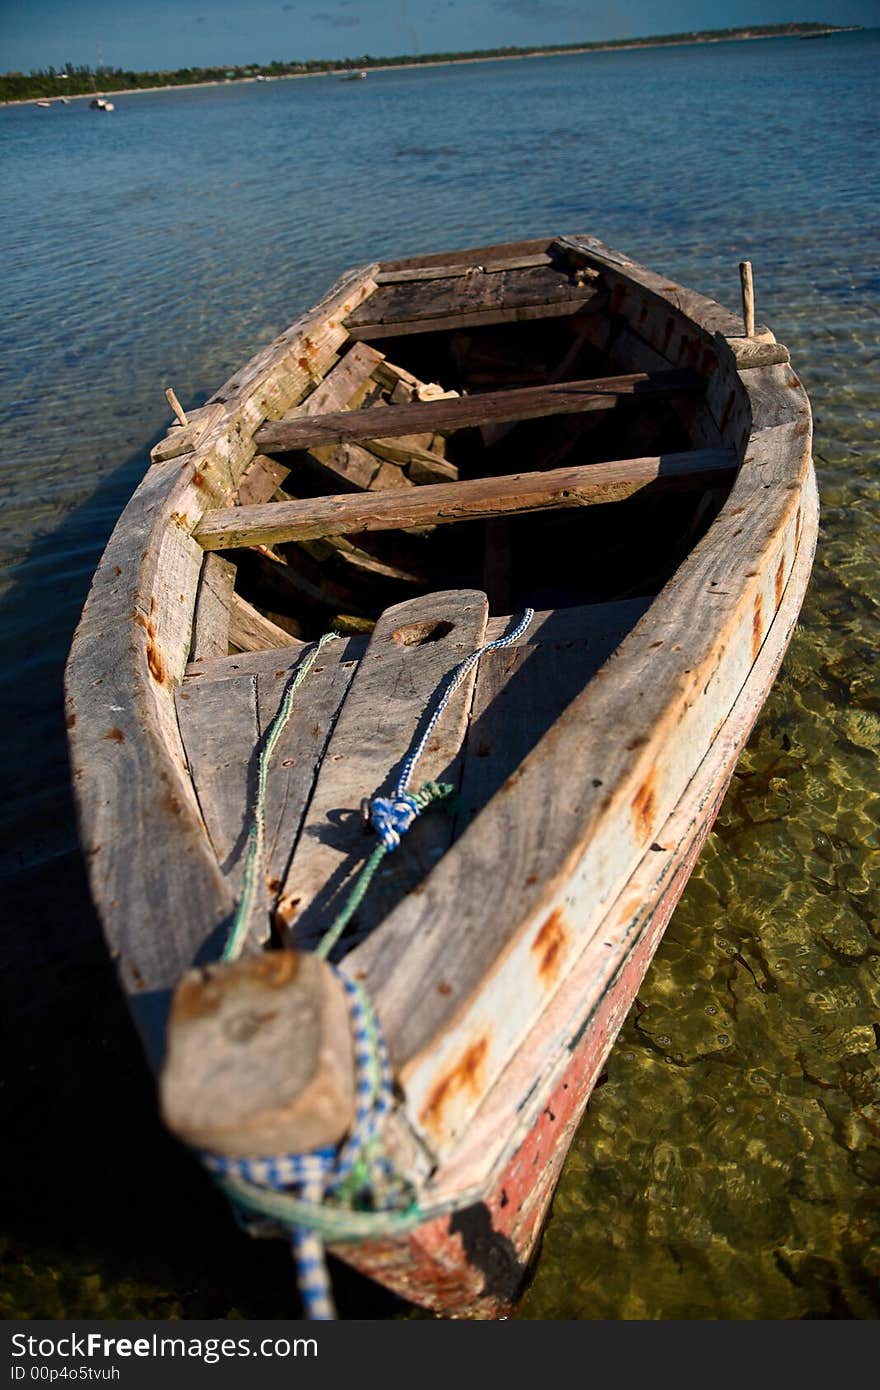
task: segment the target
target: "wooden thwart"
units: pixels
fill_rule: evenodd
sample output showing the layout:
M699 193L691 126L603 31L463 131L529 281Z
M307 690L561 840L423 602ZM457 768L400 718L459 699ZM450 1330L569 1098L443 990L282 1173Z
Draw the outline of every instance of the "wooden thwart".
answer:
M504 271L552 265L552 258L544 252L536 254L456 265L450 264L384 271L378 272L374 278L377 285L466 277L477 275L498 273Z
M530 473L464 481L383 493L336 496L257 506L218 509L206 515L194 536L206 550L219 550L359 533L455 522L548 509L567 508L622 500L652 485L682 489L700 488L734 472L737 462L734 450L709 449Z
M384 408L381 413L342 411L268 423L254 433L255 442L265 451L276 452L371 439L380 427L382 439L430 431L449 431L492 423L613 408L621 399L691 394L704 390L704 379L691 370L669 370L484 393L476 396L418 402Z

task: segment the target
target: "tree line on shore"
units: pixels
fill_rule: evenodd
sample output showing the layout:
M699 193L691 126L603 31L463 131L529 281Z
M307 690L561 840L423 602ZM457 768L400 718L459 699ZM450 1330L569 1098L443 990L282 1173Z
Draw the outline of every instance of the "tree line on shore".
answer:
M278 78L311 74L456 61L523 56L533 54L634 47L802 34L827 31L842 27L818 23L786 23L681 33L654 37L522 47L509 46L470 51L375 57L367 55L341 60L279 61L263 64L180 68L172 71L134 71L115 68L68 64L57 70L53 67L24 73L16 72L0 74L0 102L91 94L100 91L121 91L206 83Z

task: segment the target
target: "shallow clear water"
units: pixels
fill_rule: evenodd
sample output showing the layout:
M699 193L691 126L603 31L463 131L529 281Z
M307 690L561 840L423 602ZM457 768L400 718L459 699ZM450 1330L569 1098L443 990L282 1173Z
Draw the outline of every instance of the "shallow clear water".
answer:
M284 1248L245 1241L192 1165L155 1126L150 1089L112 984L76 854L60 701L62 662L99 553L167 420L165 385L193 406L319 295L344 267L374 258L570 230L590 231L654 267L735 307L740 258L754 262L759 314L788 345L813 402L823 521L813 581L788 657L722 811L573 1146L521 1317L875 1318L880 1310L880 952L876 896L878 701L876 674L877 366L880 339L876 172L880 35L875 31L811 43L781 40L374 73L362 85L320 79L120 97L111 117L77 104L0 110L5 193L0 210L5 269L0 398L0 604L6 776L0 851L8 915L2 937L7 995L2 1014L19 1062L6 1090L13 1200L6 1218L0 1309L29 1316L286 1316L296 1307ZM348 1316L394 1316L402 1307L350 1276L341 1276L341 1303Z

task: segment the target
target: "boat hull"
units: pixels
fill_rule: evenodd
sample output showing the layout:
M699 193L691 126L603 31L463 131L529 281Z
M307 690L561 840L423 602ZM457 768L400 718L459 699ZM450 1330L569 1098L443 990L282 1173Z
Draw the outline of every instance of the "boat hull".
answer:
M703 474L681 561L649 584L647 608L615 640L450 846L346 956L346 969L363 984L381 1021L395 1070L395 1104L383 1131L389 1153L417 1192L423 1220L408 1236L335 1246L338 1256L413 1301L446 1316L501 1317L522 1286L575 1128L712 823L795 624L812 563L817 513L809 405L784 348L767 329L745 339L737 316L586 238L561 238L551 244L523 243L356 270L153 450L153 465L119 522L98 571L67 663L68 722L83 844L109 948L154 1066L162 1066L170 996L193 963L214 959L239 893L220 837L242 842L261 675L239 679L236 651L270 661L262 675L287 680L305 648L230 587L226 609L211 586L214 549L273 560L258 514L271 511L273 545L324 539L334 557L337 535L450 521L444 497L477 498L488 521L560 500L535 493L554 470L525 474L487 480L438 481L448 463L409 435L434 470L427 492L387 492L363 505L363 493L269 502L280 484L270 454L285 420L324 457L341 420L323 404L318 437L306 406L332 374L384 358L369 342L469 328L578 321L578 335L616 376L578 382L580 413L601 385L606 405L622 383L673 369L699 375L704 400L674 417L701 458L720 446L735 477L720 489ZM353 693L303 726L331 740L317 747L308 812L318 825L358 802L350 786L328 788L349 719L351 748L380 748L381 765L356 792L377 786L410 747L403 720L417 718L451 664L439 644L478 609L466 603L413 643L398 638L418 622L386 634L409 696L394 721L394 744L372 737L369 646L359 655ZM238 792L223 748L195 741L199 691L215 692L226 736L233 723L223 689L241 695L242 752ZM676 445L663 443L657 456L583 464L611 488L607 469L622 468L655 492L675 482ZM511 651L510 660L571 662L570 644L539 636L531 653ZM253 648L234 640L230 612L235 600L263 625ZM587 646L595 639L596 604L559 610ZM351 459L376 430L342 411ZM553 278L553 297L524 283L505 299L508 274ZM473 410L472 397L428 411L438 427ZM462 604L461 582L449 594L445 569L424 602ZM218 626L213 677L200 664L201 632ZM382 413L385 453L401 438L390 396ZM426 687L414 700L412 657L423 648ZM410 550L392 548L383 572L398 580ZM586 503L581 477L558 485L561 498ZM380 608L392 629L419 600ZM349 545L349 557L375 570L376 554ZM267 878L284 926L284 884ZM629 572L611 594L643 594ZM398 407L422 423L424 400ZM304 875L298 866L291 910L300 904ZM638 549L638 537L624 531L624 555ZM438 318L436 279L449 281ZM337 694L328 660L326 700ZM702 506L714 518L700 534ZM208 797L220 767L216 806ZM488 416L489 435L505 422Z

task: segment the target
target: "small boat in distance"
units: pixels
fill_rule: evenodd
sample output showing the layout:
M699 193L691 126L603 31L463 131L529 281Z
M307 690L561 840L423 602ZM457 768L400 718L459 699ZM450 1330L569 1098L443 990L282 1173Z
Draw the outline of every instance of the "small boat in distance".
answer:
M67 723L82 846L108 949L159 1082L165 1124L195 1150L255 1233L293 1236L305 1270L321 1269L319 1245L404 1297L446 1316L503 1316L521 1291L575 1128L708 834L790 639L811 572L818 519L810 404L784 345L754 319L750 264L742 263L743 317L585 235L564 235L374 263L354 270L189 416L167 390L180 423L152 450L152 464L117 524L97 571L67 662Z
M344 81L366 80L367 72L362 70L345 73L339 80Z
M112 112L115 108L113 102L101 97L95 97L89 102L90 109L98 110L106 112Z
M53 103L47 99L38 99L34 104L38 107L43 108L47 108L51 107Z

